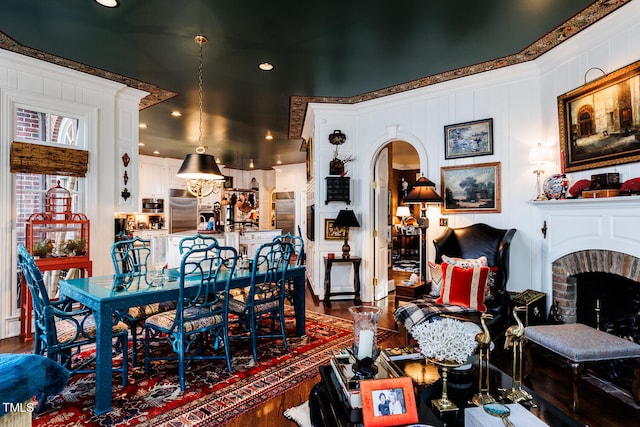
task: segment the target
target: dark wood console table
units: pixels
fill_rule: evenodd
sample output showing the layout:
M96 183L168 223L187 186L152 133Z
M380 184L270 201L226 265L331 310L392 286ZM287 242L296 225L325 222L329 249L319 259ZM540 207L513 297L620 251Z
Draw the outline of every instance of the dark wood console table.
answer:
M327 307L331 308L331 296L346 295L354 295L354 302L357 306L361 304L360 293L360 273L359 273L361 262L361 257L339 258L332 258L324 257L325 273L324 283L325 287L325 294L323 302ZM331 292L331 270L334 263L352 263L354 270L354 292Z

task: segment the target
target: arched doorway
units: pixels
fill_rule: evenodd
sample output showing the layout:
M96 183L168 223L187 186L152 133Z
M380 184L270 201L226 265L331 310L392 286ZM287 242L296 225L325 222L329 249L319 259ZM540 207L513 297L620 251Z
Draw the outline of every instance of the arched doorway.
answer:
M403 237L398 239L398 229L407 218L397 218L396 213L398 206L402 206L403 190L408 191L419 175L420 169L420 160L417 150L409 143L402 140L394 140L382 147L375 160L375 173L374 177L376 184L373 189L373 215L376 232L374 238L374 269L376 278L374 292L374 300L385 298L389 292L395 289L395 284L400 280L408 279L413 271L409 267L401 271L394 269L394 263L404 258L409 262L409 256L415 257L419 268L419 233L414 239ZM417 218L420 214L414 214L412 205L407 205L412 215ZM415 246L415 252L412 245L407 253L407 243ZM403 243L405 251L401 251Z

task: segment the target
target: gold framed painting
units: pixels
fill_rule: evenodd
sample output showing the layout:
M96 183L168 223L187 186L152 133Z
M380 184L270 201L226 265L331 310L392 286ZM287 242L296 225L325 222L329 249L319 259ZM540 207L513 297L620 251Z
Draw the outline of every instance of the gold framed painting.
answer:
M501 167L500 162L485 163L447 167L441 167L441 192L443 198L442 213L499 213L501 209L500 186Z
M640 91L640 61L631 64L596 79L558 97L558 110L562 172L572 172L640 161L640 100L637 95ZM604 73L602 69L594 69Z
M335 227L334 225L335 219L325 219L324 226L325 224L325 240L344 240L346 235L348 232L346 228L340 227Z

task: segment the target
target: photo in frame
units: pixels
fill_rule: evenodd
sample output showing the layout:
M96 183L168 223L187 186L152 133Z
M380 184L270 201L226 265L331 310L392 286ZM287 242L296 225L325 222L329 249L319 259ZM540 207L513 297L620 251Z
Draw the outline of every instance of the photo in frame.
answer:
M451 159L489 155L493 154L493 118L480 120L444 126L445 146L445 159Z
M398 377L373 380L360 380L360 389L362 404L362 413L364 426L369 427L385 427L390 426L405 425L418 422L418 415L412 379L409 377Z
M501 209L500 188L501 167L500 162L487 163L447 167L441 167L441 193L443 197L442 213L499 213Z
M562 172L570 172L640 161L640 101L637 95L640 91L640 61L636 62L605 75L558 97L558 110ZM594 69L604 73L602 69Z
M335 227L334 225L335 219L325 219L325 240L345 240L346 229L342 227Z

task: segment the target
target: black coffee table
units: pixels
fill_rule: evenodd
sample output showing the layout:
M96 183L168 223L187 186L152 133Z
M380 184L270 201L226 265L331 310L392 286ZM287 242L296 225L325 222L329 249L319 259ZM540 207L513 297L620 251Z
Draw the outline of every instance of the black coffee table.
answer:
M309 398L312 426L343 426L352 427L362 426L362 412L360 408L351 408L347 401L331 366L327 365L319 368L321 381L314 386ZM431 406L431 400L441 396L441 382L431 385L417 388L416 402L418 407L419 422L436 427L464 427L464 408L474 406L468 402L477 390L477 376L473 373L466 378L464 376L448 383L448 391L449 397L460 409L456 412L444 413L440 416ZM584 427L584 425L573 418L568 414L538 396L530 389L522 387L534 397L533 405L522 404L531 412L550 426L557 427ZM498 388L511 388L512 378L492 365L490 370L492 390L492 396L496 397L500 395Z

